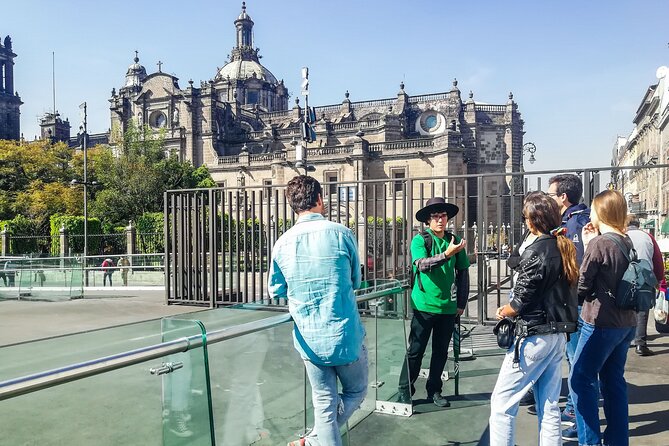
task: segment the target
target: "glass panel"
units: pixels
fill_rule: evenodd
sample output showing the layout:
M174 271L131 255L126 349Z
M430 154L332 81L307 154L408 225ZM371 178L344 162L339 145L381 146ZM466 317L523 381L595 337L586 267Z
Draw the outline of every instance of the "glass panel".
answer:
M23 343L2 347L2 361L0 361L0 381L52 369L144 347L161 343L161 320L154 320L144 322L103 329L89 331L82 333ZM193 313L199 315L203 312Z
M161 379L149 373L149 369L161 361L155 360L54 387L0 402L0 445L33 445L54 446L58 445L81 446L87 445L106 446L131 445L160 446L162 442L161 401ZM76 345L69 344L69 349L76 349Z
M0 264L0 269L4 276L4 285L8 288L3 288L0 292L0 298L10 299L42 300L55 301L81 297L83 293L82 264L80 260L75 258L26 258L22 259L12 259L3 261L4 265Z
M209 345L208 350L211 372L212 396L217 444L226 446L283 444L296 439L305 431L305 378L303 361L293 346L292 333L293 323L285 323L272 328ZM232 309L232 313L247 312L246 318L255 318L263 313L265 317L273 317L282 314L272 311ZM223 313L230 310L224 309L212 313Z
M399 282L393 279L377 279L364 282L361 288L355 292L359 299L365 299L373 295L378 297L359 304L362 317L367 333L366 343L368 348L370 369L369 376L369 389L367 397L363 403L361 409L355 412L347 425L351 429L376 409L377 401L395 401L402 363L405 359L406 346L403 316L404 312L403 290ZM344 439L355 444L355 435L351 434Z
M383 297L376 300L377 320L377 335L376 350L377 360L376 379L378 383L376 397L377 401L388 401L397 402L400 376L406 356L407 336L405 321L405 302L404 291Z
M162 376L162 429L164 446L209 445L214 444L213 429L213 416L211 410L209 371L207 358L206 333L204 326L198 321L175 318L164 318L162 322L162 341L166 342L182 338L201 339L203 343L202 347L195 348L166 357L161 365L153 369L154 374Z

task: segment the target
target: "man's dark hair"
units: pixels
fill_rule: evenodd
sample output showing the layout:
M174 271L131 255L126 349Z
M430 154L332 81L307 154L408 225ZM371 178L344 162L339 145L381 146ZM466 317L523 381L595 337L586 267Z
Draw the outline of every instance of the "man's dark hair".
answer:
M311 209L317 205L319 196L322 192L321 184L314 178L303 174L295 177L288 182L285 194L287 200L294 212L299 213Z
M583 187L582 182L579 176L572 174L563 174L554 176L549 179L549 185L555 183L557 184L556 191L557 195L566 194L569 201L572 205L580 203L583 191Z
M641 224L640 221L639 217L635 214L629 214L628 213L626 223L627 221L627 227L634 227L639 228Z

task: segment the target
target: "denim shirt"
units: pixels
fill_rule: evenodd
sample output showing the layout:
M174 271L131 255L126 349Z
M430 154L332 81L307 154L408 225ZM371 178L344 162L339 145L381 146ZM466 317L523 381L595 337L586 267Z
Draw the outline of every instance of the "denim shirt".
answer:
M361 273L356 241L352 232L343 225L328 221L320 214L310 213L300 216L296 224L280 237L274 245L268 283L268 293L271 298L288 298L289 311L294 320L294 345L303 358L315 364L333 366L349 364L357 360L361 352L365 331L362 325L355 300L354 289L360 287Z

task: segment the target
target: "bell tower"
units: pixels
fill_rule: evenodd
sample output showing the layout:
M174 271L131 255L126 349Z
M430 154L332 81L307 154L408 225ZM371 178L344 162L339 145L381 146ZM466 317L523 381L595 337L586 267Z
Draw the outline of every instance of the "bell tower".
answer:
M7 36L4 40L4 45L0 40L0 139L9 139L18 140L20 137L20 113L19 108L22 103L18 94L14 89L14 59L17 55L13 53L11 37Z

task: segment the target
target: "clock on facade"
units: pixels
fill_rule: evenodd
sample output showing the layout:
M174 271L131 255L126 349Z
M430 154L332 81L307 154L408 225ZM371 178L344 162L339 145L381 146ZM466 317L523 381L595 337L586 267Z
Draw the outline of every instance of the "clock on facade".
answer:
M445 129L445 120L442 114L432 110L427 110L421 114L416 124L416 130L423 135L433 135L442 133Z

